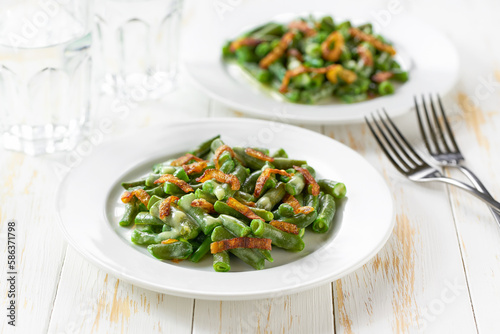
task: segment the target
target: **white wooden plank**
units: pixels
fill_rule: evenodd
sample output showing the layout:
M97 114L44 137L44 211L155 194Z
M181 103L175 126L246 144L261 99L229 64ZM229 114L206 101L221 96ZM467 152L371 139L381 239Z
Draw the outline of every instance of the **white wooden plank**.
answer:
M193 300L161 294L141 288L117 279L89 263L69 247L66 257L48 333L191 333Z
M385 157L364 125L359 125L330 127L326 127L326 133L361 153L380 171L393 191L396 213L396 227L386 246L368 263L360 269L344 278L333 283L336 325L338 333L367 333L374 332L389 333L423 332L440 333L450 332L471 333L476 330L454 224L445 187L440 185L424 185L412 183L397 172ZM410 130L410 138L415 138L412 114L397 120L406 133Z
M57 216L54 208L56 187L57 183L54 179L54 174L50 164L43 159L30 157L16 153L1 151L0 158L2 165L0 172L0 200L1 246L0 255L2 263L2 270L0 274L0 304L3 311L7 309L7 304L10 300L7 295L7 222L11 219L15 219L16 223L17 282L16 293L17 316L16 327L17 333L37 333L47 328L53 301L57 287L65 248L65 244L56 225ZM0 323L0 333L10 333L15 329L7 324L6 311L2 315L3 319Z
M232 334L241 333L333 333L332 287L328 284L302 293L261 300L247 301L208 301L196 300L194 316L193 333L228 333Z

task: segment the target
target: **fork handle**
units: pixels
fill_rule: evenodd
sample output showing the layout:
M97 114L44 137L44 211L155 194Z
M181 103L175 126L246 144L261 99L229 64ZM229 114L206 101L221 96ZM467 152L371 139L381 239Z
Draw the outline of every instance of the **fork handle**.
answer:
M476 188L486 195L491 196L489 192L483 184L479 179L471 170L464 166L458 165L457 167L473 184ZM491 208L489 208L496 222L500 225L500 213L495 211L490 207Z
M439 172L439 175L436 173L432 179L424 179L421 181L433 181L433 180L449 184L455 186L464 190L468 192L484 202L488 205L493 209L500 213L500 203L493 199L491 195L487 195L468 185L458 180L442 176Z

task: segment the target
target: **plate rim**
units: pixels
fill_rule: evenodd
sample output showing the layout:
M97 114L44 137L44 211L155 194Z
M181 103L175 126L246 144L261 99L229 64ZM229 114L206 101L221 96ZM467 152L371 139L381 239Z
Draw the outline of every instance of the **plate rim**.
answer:
M250 293L243 291L239 293L205 293L193 292L188 289L171 288L167 286L144 281L108 266L93 255L70 234L63 221L60 197L65 190L65 186L71 177L72 171L69 171L60 182L56 194L57 225L71 247L77 251L85 260L90 262L106 272L137 286L150 290L180 297L193 298L204 300L252 300L264 298L269 298L269 292L274 298L311 289L327 282L332 282L353 272L361 267L377 254L386 244L394 229L396 213L393 196L388 196L389 201L386 205L391 212L390 222L384 235L370 252L366 254L355 263L349 265L347 269L336 274L311 280L306 283L301 282L300 286L286 287L269 291L260 291L256 293ZM194 126L206 123L228 122L233 123L251 122L259 124L271 123L269 121L245 118L222 117L224 118L204 118L182 121L168 124L167 126ZM342 146L363 160L382 180L390 194L390 189L387 183L373 165L366 160L361 154L342 143L321 133L288 124L283 124L297 130L322 136ZM127 167L125 173L149 160L145 158ZM118 141L124 137L131 137L131 134L117 136L101 145L104 145ZM249 271L248 273L258 274L263 271ZM145 128L139 132L148 132L151 128ZM111 231L116 234L112 229L111 224L106 224ZM105 214L101 211L104 217L105 221L109 222ZM117 177L113 182L119 182ZM225 273L229 275L238 273ZM92 154L85 159L91 158ZM292 262L283 266L295 263ZM76 165L75 169L80 167Z

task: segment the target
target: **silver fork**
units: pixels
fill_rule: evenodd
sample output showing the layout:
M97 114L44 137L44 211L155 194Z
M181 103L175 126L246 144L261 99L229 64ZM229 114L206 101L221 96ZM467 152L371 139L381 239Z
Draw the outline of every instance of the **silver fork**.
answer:
M500 212L500 203L496 201L491 197L464 183L455 179L443 176L441 172L436 168L431 166L422 159L413 148L399 130L384 110L385 120L377 110L378 120L372 112L372 121L378 131L377 132L365 115L365 120L370 130L381 148L396 169L411 180L417 182L428 182L437 181L453 185L466 191L480 199L498 212Z
M433 157L440 166L445 167L453 167L459 169L472 183L476 189L489 196L491 195L476 175L469 169L462 165L465 159L460 151L449 123L441 100L439 95L437 95L437 103L442 122L440 122L436 106L431 94L429 98L430 103L426 103L424 96L422 94L422 102L423 110L420 109L416 97L414 97L415 106L420 130L422 136L429 154ZM496 222L500 225L500 214L489 208ZM427 126L423 125L425 121ZM432 112L432 118L430 115Z

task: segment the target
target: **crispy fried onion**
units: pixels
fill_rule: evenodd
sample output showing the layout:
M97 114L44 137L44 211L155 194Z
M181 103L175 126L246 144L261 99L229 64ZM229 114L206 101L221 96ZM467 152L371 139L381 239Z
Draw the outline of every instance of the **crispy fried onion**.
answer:
M208 169L204 171L203 175L197 178L196 181L199 182L204 182L211 179L214 179L220 182L227 183L231 185L231 189L234 190L239 190L240 186L240 183L238 179L235 175L230 174L226 174L219 170L213 169Z
M375 73L371 78L371 80L377 83L380 83L384 81L389 80L393 75L393 73L388 71L382 71Z
M310 37L316 35L316 30L310 27L307 23L308 22L300 21L294 21L290 23L288 27L290 29L295 29L302 32L308 37Z
M364 46L363 45L359 45L356 49L358 54L359 54L361 60L363 60L364 65L369 66L373 66L373 56L370 50Z
M368 34L365 33L359 29L355 28L350 28L349 33L354 37L358 39L369 43L373 45L376 49L380 51L389 53L390 55L394 56L396 53L395 49L390 45L384 43L375 37L375 36Z
M188 153L183 156L182 156L171 162L171 166L181 166L186 164L192 160L194 160L198 162L204 161L204 160L198 157L197 157L190 153Z
M177 186L183 191L186 193L194 191L193 190L193 188L187 183L171 174L164 174L158 179L154 181L154 184L169 182Z
M278 45L275 47L259 62L259 66L264 69L266 69L273 63L283 55L288 47L288 46L292 41L295 35L295 33L289 31L283 35Z
M169 197L165 199L160 203L159 210L159 215L160 219L163 219L167 217L170 213L171 204L174 203L176 203L179 199L178 197L174 196L169 196Z
M274 161L274 158L267 155L261 152L251 148L246 148L245 151L246 154L257 159L265 161L272 162Z
M337 83L339 77L348 84L352 83L357 79L357 75L352 71L348 70L337 64L333 64L326 67L318 68L304 67L306 66L301 65L291 70L287 70L284 77L279 90L282 94L287 92L289 83L292 78L300 74L305 73L311 73L326 74L328 80L333 83Z
M297 166L293 166L293 168L299 172L304 176L306 183L307 184L311 185L312 189L311 188L311 193L314 197L315 196L319 195L320 191L320 187L319 186L314 178L307 169Z
M199 198L201 199L196 199L191 202L191 206L194 207L198 207L202 209L206 212L209 213L213 213L215 212L213 204L212 204L206 200Z
M238 238L227 239L216 242L212 242L210 245L210 249L212 254L218 253L227 250L238 248L256 249L271 250L272 248L271 243L271 239L263 238L238 237Z
M162 241L161 240L161 244L170 244L178 241L180 240L174 239L167 239Z
M249 207L256 207L256 203L251 201L247 201L241 198L240 197L239 202Z
M182 166L186 173L188 175L196 173L201 173L206 166L207 166L207 162L205 161L201 161L199 162L195 162L191 164L186 165L182 165Z
M303 56L299 50L294 48L288 50L287 55L291 57L294 57L301 62L305 61L304 60Z
M137 189L131 192L127 191L126 191L122 194L121 199L123 203L129 203L132 199L134 196L138 199L146 206L147 206L150 198L150 195L143 189Z
M262 40L250 37L244 37L236 40L231 43L229 47L229 50L234 53L236 50L243 46L252 46L250 47L256 46L262 42Z
M232 197L230 197L227 201L227 205L239 212L251 220L256 219L264 221L264 219L263 219L257 215L248 207L238 201Z
M289 177L292 177L293 175L288 173L284 170L274 169L268 168L263 171L257 180L254 192L254 197L259 197L263 189L266 182L271 175L272 174L278 174Z
M300 214L301 213L306 214L310 213L314 211L314 208L309 206L301 206L297 199L293 196L287 193L283 199L283 203L289 204L294 210L295 215L296 214Z
M322 42L321 47L323 57L325 60L334 62L338 61L342 53L343 48L345 43L344 39L342 35L339 31L334 31ZM332 46L333 43L333 48Z
M342 79L342 80L348 84L350 84L356 81L357 77L356 73L350 70L348 70L344 68L340 65L332 65L327 68L326 76L329 81L335 84L338 82L338 78Z
M214 153L214 158L215 167L216 169L220 169L219 159L222 154L227 151L228 152L229 152L232 158L235 158L235 154L231 147L227 145L220 145Z
M299 233L299 229L297 226L297 225L281 221L276 220L272 220L269 224L282 231L293 234L297 235Z

